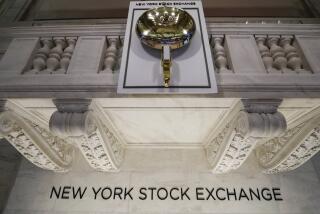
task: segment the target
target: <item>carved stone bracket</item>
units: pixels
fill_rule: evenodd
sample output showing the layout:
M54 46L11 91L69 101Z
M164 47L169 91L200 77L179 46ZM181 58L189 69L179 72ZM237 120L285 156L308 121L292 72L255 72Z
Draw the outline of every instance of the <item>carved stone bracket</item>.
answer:
M37 166L44 169L51 170L59 172L63 172L68 171L71 165L73 157L73 151L72 146L63 140L59 138L54 136L48 131L42 127L35 123L16 114L10 110L4 110L4 102L0 102L0 107L2 105L0 115L0 136L4 137L7 141L15 147L24 157Z
M244 110L239 111L234 118L230 120L216 137L212 139L206 148L207 157L213 173L224 173L239 168L247 158L255 147L257 143L262 138L277 136L284 132L286 129L286 121L284 117L281 113L277 112L277 108L281 101L279 100L242 100L244 106Z
M264 173L270 174L275 173L289 171L295 169L300 166L308 160L320 150L320 116L311 119L307 121L300 123L296 126L287 130L284 134L279 137L274 138L269 140L263 144L258 147L256 151L256 155L262 168L264 169Z
M118 171L124 155L124 149L120 141L117 137L99 118L94 111L88 109L91 101L91 100L80 99L78 100L54 100L55 103L58 109L50 118L50 130L62 137L72 141L76 144L91 167L100 171Z

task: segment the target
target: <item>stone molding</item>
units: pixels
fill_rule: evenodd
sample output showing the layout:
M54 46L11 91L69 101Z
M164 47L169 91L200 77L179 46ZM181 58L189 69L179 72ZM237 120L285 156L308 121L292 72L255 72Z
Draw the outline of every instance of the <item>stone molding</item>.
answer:
M54 37L63 35L68 37L71 36L106 36L104 35L113 36L124 36L126 27L126 24L122 23L98 24L86 24L76 25L68 24L69 25L58 24L54 25L53 22L49 25L39 23L35 26L25 26L3 27L0 28L0 33L1 37L36 37L34 36L43 37ZM320 27L319 24L287 24L283 23L279 24L268 23L264 24L258 23L217 23L213 21L209 21L207 24L207 30L209 34L222 35L228 34L233 35L246 35L250 34L267 35L269 34L274 35L284 34L282 35L319 35L320 31Z
M51 117L49 122L50 130L54 133L69 141L73 142L79 149L91 167L99 171L109 172L118 171L124 156L124 148L120 140L117 136L99 117L94 110L90 109L89 105L92 100L82 99L68 99L70 100L62 99L53 100L59 111L54 112Z
M225 173L240 167L251 153L259 141L263 138L278 136L286 130L286 121L283 115L279 112L277 112L277 108L282 100L274 100L270 99L268 100L242 100L244 107L242 111L238 105L235 111L237 111L236 116L231 118L225 125L223 129L212 139L206 147L207 158L212 168L212 173Z
M0 136L4 137L9 143L13 146L27 159L32 163L41 168L58 172L65 172L70 169L73 158L73 147L65 141L53 135L47 130L39 125L15 113L11 110L5 109L4 106L5 102L1 101L0 123Z

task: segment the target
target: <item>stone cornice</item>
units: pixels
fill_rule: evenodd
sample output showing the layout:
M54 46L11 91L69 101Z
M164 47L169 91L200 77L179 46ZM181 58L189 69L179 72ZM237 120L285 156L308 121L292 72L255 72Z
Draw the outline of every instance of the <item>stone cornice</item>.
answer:
M56 25L26 26L22 26L0 27L0 37L32 37L37 36L41 37L64 36L90 36L88 35L97 36L124 36L126 24L118 23L113 24L92 24L88 25L84 24L72 25L62 25L58 24ZM263 24L259 23L255 24L235 23L219 23L207 22L207 30L209 34L242 34L247 35L250 31L250 34L273 34L277 35L281 34L296 35L320 35L320 24Z

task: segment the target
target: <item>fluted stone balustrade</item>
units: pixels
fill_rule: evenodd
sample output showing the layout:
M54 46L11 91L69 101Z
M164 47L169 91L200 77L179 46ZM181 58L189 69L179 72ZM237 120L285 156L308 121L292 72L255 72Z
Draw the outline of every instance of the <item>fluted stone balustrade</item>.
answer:
M43 72L48 73L55 73L53 72L59 73L61 72L55 72L60 68L60 62L62 57L63 51L66 46L66 43L65 38L61 37L62 38L58 37L53 39L54 43L54 47L50 50L49 55L49 56L46 62L47 64L47 69Z
M124 37L120 37L120 41L119 39L120 43L120 47L118 51L117 61L117 65L118 65L117 69L120 69L122 56L123 48L124 41Z
M65 141L58 137L54 136L51 132L32 121L29 120L4 107L5 103L4 101L0 101L0 137L3 137L23 155L28 160L32 163L41 168L58 172L65 172L70 169L73 158L73 147Z
M227 68L229 67L227 57L224 46L224 36L222 35L212 35L211 38L210 44L213 49L213 55L215 63L215 65L218 69L218 72L229 72L231 71Z
M286 130L287 125L284 116L276 110L280 103L280 100L243 100L244 109L242 111L240 105L235 108L231 118L227 119L224 127L211 139L206 147L207 158L212 168L212 173L225 173L240 167L254 149L259 141L264 138L268 138L278 136Z
M65 33L67 37L61 37L65 29L58 26L50 37L50 29L43 28L43 32L34 33L34 29L15 32L18 37L13 39L0 63L0 94L11 95L18 97L25 91L31 97L38 96L45 97L49 96L70 97L68 93L84 94L88 97L94 97L114 95L117 87L118 73L121 62L122 48L124 41L123 33L110 32L111 26L101 26L97 28L83 28L75 26L68 26L70 33ZM320 34L315 25L310 32L304 25L273 25L269 28L267 24L253 27L234 25L232 29L221 26L215 27L208 24L208 29L218 84L220 89L218 96L260 98L281 98L301 96L318 97L320 65L318 58ZM44 30L49 32L44 34Z
M53 43L53 42L51 38L42 38L40 41L42 47L38 49L36 53L32 62L32 70L28 71L31 73L35 73L36 74L45 69L46 67L46 62L48 58L51 47L52 49Z
M307 71L303 69L302 59L297 49L298 48L292 45L295 41L293 36L283 35L279 36L273 35L256 35L255 37L258 47L260 53L265 67L268 72L290 72L294 71L298 73Z
M29 74L57 74L66 73L77 41L77 37L69 37L65 38L63 37L45 38L45 37L40 39L39 48L34 55L32 60L32 64L31 68L24 71L24 73Z
M118 65L118 56L120 52L119 51L121 44L120 38L116 37L114 38L107 38L107 42L108 48L107 46L105 54L103 70L100 72L107 73L112 73L115 71L115 67L119 66Z
M70 99L72 100L56 100L54 101L58 109L55 113L53 113L50 119L50 130L63 138L76 144L91 167L99 171L110 172L118 171L124 155L124 148L120 141L114 132L103 123L99 118L100 118L97 114L88 108L92 100L81 99L77 100Z
M273 67L278 70L283 72L287 66L287 58L285 57L285 53L283 48L279 46L280 36L268 36L267 42L269 49L270 47L270 52L272 56L273 60Z
M70 38L66 38L67 42L67 46L64 50L62 54L62 58L60 62L60 66L61 70L62 73L66 73L74 50L77 38L76 37Z
M267 71L270 72L272 72L272 67L273 59L269 49L266 45L266 41L267 37L268 36L258 35L257 34L256 39L259 51L261 55L262 59Z
M302 61L295 47L291 45L294 39L293 40L293 36L282 36L280 40L280 44L283 48L288 62L288 68L298 72L301 70L302 70Z

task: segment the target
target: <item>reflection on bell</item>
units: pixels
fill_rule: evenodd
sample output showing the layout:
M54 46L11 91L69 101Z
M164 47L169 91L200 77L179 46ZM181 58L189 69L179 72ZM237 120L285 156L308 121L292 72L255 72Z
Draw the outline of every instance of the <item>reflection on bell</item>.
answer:
M163 69L163 73L164 87L169 87L170 77L171 58L170 51L170 46L166 45L162 47L162 57L161 62Z
M161 62L163 70L163 83L164 87L169 87L170 78L171 56L170 51L187 45L190 41L195 32L195 23L191 15L185 11L181 9L172 7L160 7L151 9L143 13L139 18L136 25L136 32L142 43L152 48L162 50L162 57Z

